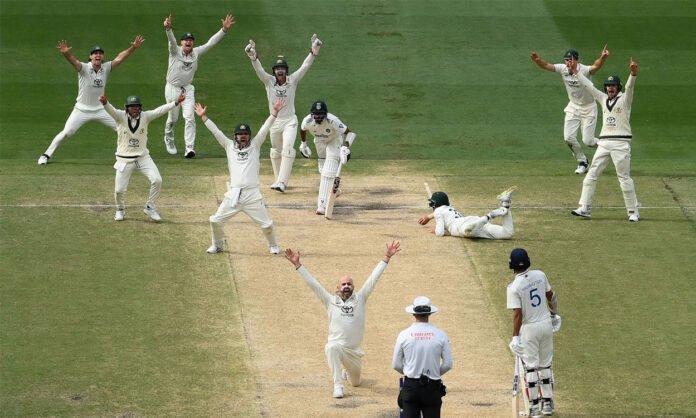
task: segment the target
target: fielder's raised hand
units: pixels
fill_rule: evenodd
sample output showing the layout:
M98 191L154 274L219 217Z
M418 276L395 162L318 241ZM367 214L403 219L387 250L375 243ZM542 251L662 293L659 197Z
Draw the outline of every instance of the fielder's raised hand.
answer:
M274 111L276 113L272 113L273 118L278 116L278 112L285 106L285 101L283 98L279 98L273 105Z
M301 265L300 258L300 254L299 250L296 252L289 248L285 250L284 254L286 259L290 261L295 267L296 269L300 267Z
M311 38L311 50L312 54L316 56L321 48L322 42L319 38L318 40L317 34L313 34Z
M638 64L634 61L632 57L630 59L630 67L631 75L636 76L637 76L638 66Z
M256 60L257 56L255 49L255 43L254 41L250 39L248 44L245 48L244 50L247 55L248 55L250 59L255 60Z
M388 262L390 258L400 251L400 242L395 240L390 243L387 243L386 246L387 247L385 257L387 260L384 261Z
M226 15L225 19L221 19L222 25L222 31L226 33L233 24L234 26L235 21L234 20L234 16L230 15Z
M207 109L207 105L206 107L204 107L200 104L202 103L196 102L194 108L195 112L201 119L204 123L208 120L206 113Z
M163 23L165 30L170 31L172 28L172 24L171 13L170 15L166 17Z
M108 102L108 101L105 95L100 95L98 100L99 100L100 103L105 106Z

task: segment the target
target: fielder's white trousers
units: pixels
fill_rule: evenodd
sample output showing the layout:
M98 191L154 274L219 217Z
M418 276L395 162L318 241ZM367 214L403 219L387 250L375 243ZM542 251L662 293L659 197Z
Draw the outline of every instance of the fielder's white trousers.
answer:
M497 239L511 239L514 233L514 227L511 209L507 214L501 217L502 221L502 225L492 224L486 216L481 217L475 216L468 216L460 218L460 222L451 228L450 235L455 236L470 238Z
M345 368L352 386L359 386L361 382L362 358L365 354L360 348L354 349L348 348L336 342L328 342L325 347L325 352L330 370L333 378L334 386L343 386L342 379L342 369Z
M277 245L274 230L273 223L269 216L263 200L262 195L258 187L243 188L237 198L232 190L227 191L223 200L217 209L216 213L209 218L212 236L212 244L221 246L225 236L223 225L226 221L241 211L249 216L263 231L269 246Z
M527 369L551 366L553 359L553 332L550 317L538 322L523 324L521 328L520 335L524 350L523 361Z
M582 149L577 139L577 134L580 130L582 134L582 141L588 146L593 147L597 145L597 139L595 136L597 117L597 105L593 101L592 105L582 107L569 103L564 110L565 111L564 130L564 139L577 161L587 161L587 158Z
M292 115L294 117L275 121L270 128L269 133L271 145L271 158L272 166L276 179L276 183L283 183L288 184L295 158L296 153L294 146L297 134L298 124L297 115Z
M593 196L595 192L597 182L599 177L610 161L613 162L622 192L627 212L635 211L638 204L634 183L630 175L631 147L630 141L622 140L601 139L598 144L592 163L584 179L582 191L579 204L583 206L591 206Z
M117 127L115 120L102 108L94 111L82 111L74 107L65 124L63 130L56 135L47 149L44 153L50 157L64 140L75 134L85 123L93 121L98 122L116 131Z
M178 120L180 111L182 112L184 123L184 138L186 149L194 149L196 134L196 129L194 109L195 103L195 88L192 84L184 87L185 93L185 100L178 106L169 111L165 127L164 136L166 141L174 141L174 137L175 125ZM182 88L167 83L165 86L165 96L167 104L174 101L179 97Z
M149 196L145 206L155 209L158 197L159 197L162 185L162 179L157 167L151 157L148 155L126 163L126 162L117 161L114 167L116 171L115 182L115 199L118 210L125 210L125 194L127 190L130 178L133 170L138 169L147 177L150 182L150 187Z

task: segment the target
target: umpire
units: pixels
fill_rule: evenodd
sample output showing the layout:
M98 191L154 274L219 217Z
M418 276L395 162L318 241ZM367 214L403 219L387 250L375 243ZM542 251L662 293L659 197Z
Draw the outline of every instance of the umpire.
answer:
M422 418L439 418L443 397L447 390L442 383L441 376L452 368L452 354L447 334L429 323L429 317L438 311L437 307L431 304L430 299L424 296L420 296L414 299L413 304L405 308L406 312L413 314L416 322L400 333L396 341L393 358L393 368L399 373L404 375L403 386L399 394L398 403L402 410L402 417L407 418Z

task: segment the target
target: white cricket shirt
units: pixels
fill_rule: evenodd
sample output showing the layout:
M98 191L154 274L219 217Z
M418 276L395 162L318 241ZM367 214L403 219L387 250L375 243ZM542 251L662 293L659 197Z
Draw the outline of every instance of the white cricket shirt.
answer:
M586 91L590 92L592 95L602 107L603 115L603 121L599 139L607 139L632 141L632 130L630 124L630 119L635 82L636 76L630 75L624 87L624 92L619 92L611 101L606 93L597 89L587 78L580 76L577 78Z
M107 81L112 69L112 63L110 61L102 64L99 70L95 71L91 62L82 63L80 71L78 73L78 94L76 101L75 108L82 111L96 111L104 108L98 98L103 95Z
M592 106L594 102L592 95L585 89L581 86L576 76L570 74L565 64L554 64L555 71L561 75L565 86L570 103L583 107ZM583 74L586 78L591 78L590 69L592 67L578 63L577 68L578 72Z
M142 111L137 119L130 118L125 110L116 110L108 101L104 108L110 114L117 124L117 145L116 156L118 161L127 162L131 162L140 157L149 155L149 151L147 147L148 137L148 126L151 121L165 114L176 106L175 102L168 103L150 111Z
M296 117L295 104L295 95L298 84L303 78L316 57L310 52L299 69L286 77L286 83L282 85L277 84L275 76L265 72L261 64L259 59L252 59L252 65L258 77L265 87L267 94L269 112L274 113L273 104L280 98L285 99L285 105L278 114L277 121L282 122Z
M169 47L169 61L166 79L167 82L177 87L184 87L191 84L198 67L199 58L224 37L225 32L221 29L216 33L203 45L194 47L189 55L185 55L182 51L182 47L178 45L173 33L171 30L166 30Z
M521 308L523 317L522 324L527 324L550 319L550 314L546 297L546 292L551 291L551 287L545 274L540 270L527 270L527 271L517 274L514 279L507 287L507 309L512 309Z
M301 129L309 132L313 135L315 143L324 143L328 144L337 139L344 134L347 128L338 117L328 112L326 117L321 124L317 124L314 120L311 113L302 120Z

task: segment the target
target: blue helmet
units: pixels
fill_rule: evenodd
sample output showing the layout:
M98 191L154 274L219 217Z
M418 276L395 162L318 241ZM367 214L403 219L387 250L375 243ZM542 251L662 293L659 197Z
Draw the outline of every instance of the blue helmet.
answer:
M525 270L529 268L531 264L530 259L525 249L521 248L516 248L510 253L509 264L509 268L517 270Z

